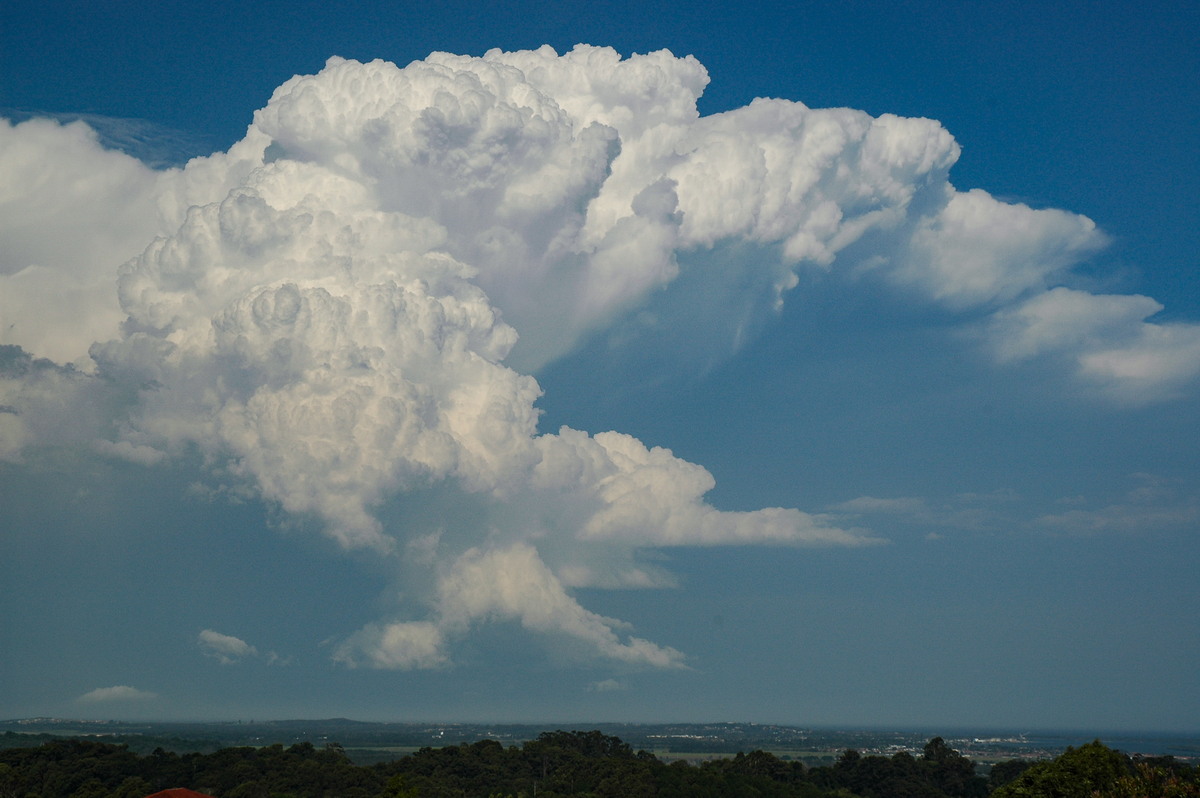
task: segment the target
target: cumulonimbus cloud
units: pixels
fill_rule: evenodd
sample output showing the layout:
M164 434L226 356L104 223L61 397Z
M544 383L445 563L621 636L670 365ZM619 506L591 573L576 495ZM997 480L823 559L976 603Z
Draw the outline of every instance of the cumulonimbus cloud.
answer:
M570 588L669 586L671 576L639 558L645 548L699 545L860 545L876 541L869 533L793 508L723 513L703 500L714 481L706 469L618 432L538 431L536 369L683 282L691 293L658 323L674 327L703 324L735 340L781 304L802 269L853 269L986 323L987 340L999 360L1063 357L1114 395L1142 402L1182 388L1200 371L1196 325L1156 325L1151 299L1094 296L1059 284L1071 267L1105 243L1105 236L1083 216L1001 202L981 190L958 192L947 179L960 148L938 122L768 100L705 118L695 108L709 77L701 63L663 51L623 59L611 49L580 46L562 56L550 49L469 57L438 53L405 67L332 58L320 73L287 80L232 149L161 172L102 148L84 125L39 121L0 125L0 232L20 243L0 260L0 430L0 456L13 461L48 439L149 466L193 448L291 515L313 518L345 547L366 547L394 560L415 603L346 637L334 657L352 666L429 669L450 663L453 639L490 620L513 620L535 632L580 640L597 656L624 663L676 668L684 657L580 606ZM481 508L473 522L454 525L395 523L398 496L418 496L441 486ZM61 405L92 408L64 429L54 423L68 412L39 402L53 392ZM213 632L202 644L232 660L238 640ZM63 192L88 176L84 192Z

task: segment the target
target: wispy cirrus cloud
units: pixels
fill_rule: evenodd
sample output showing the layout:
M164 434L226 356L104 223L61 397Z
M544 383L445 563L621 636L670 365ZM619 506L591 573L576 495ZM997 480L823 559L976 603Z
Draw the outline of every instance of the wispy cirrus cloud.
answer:
M1195 528L1200 522L1200 496L1187 491L1176 481L1163 479L1155 475L1142 473L1130 476L1135 484L1120 501L1097 507L1087 507L1087 499L1079 499L1074 502L1083 505L1069 510L1041 515L1033 521L1037 528L1061 533L1087 536L1105 534L1151 534Z
M873 526L890 526L897 524L924 529L934 534L950 531L994 531L1011 522L1009 506L1019 498L1004 491L988 494L960 494L935 500L924 497L882 497L863 496L833 505L827 509L835 519L853 520Z
M109 687L95 689L79 697L76 701L86 704L99 704L125 702L146 702L159 698L156 693L124 685L118 685Z
M1002 491L989 494L961 494L934 500L922 497L860 497L828 507L830 514L844 523L859 522L883 529L908 528L926 532L931 539L953 531L999 533L1053 532L1072 535L1147 534L1178 531L1200 524L1200 498L1181 481L1164 479L1154 474L1140 473L1128 477L1134 484L1118 501L1101 503L1081 494L1055 500L1053 512L1046 512L1046 502L1032 502L1012 493Z

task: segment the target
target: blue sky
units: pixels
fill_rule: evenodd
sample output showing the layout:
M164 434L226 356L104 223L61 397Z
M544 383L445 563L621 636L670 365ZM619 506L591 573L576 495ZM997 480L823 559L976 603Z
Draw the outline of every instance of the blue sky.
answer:
M1195 200L1200 14L1192 4L935 4L931 3L507 5L265 4L249 12L196 4L9 4L0 14L0 175L7 256L0 259L0 601L0 716L598 721L740 720L819 725L1194 730L1200 703L1198 394L1200 298ZM568 57L575 44L696 57L708 76L694 116L695 61ZM487 73L486 108L536 107L540 126L471 110L462 80ZM476 58L403 71L325 63L330 56L407 66L436 50ZM69 120L79 116L150 166L105 151ZM555 53L478 58L550 44ZM434 85L453 99L428 112ZM178 170L187 157L231 151Z

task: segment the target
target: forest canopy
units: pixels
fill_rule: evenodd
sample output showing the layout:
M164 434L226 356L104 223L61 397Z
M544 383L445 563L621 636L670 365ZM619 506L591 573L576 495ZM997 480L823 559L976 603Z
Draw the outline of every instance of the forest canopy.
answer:
M1038 763L1016 760L994 764L986 777L977 772L976 764L935 736L917 757L903 750L890 756L868 755L847 748L832 765L813 767L760 750L698 762L666 761L599 731L547 731L517 747L486 740L438 748L426 747L391 762L357 766L339 744L223 748L213 752L176 753L159 748L143 757L124 745L81 739L56 739L35 746L0 749L0 798L142 798L160 790L184 787L220 798L505 798L565 796L683 798L758 796L821 798L1200 798L1200 769L1167 757L1129 757L1096 741Z

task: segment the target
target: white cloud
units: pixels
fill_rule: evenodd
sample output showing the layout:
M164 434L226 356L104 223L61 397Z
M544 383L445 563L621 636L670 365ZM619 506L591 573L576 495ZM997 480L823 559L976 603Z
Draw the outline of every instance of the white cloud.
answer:
M198 643L203 653L207 656L213 657L223 664L233 664L247 658L259 656L255 647L236 637L217 632L210 629L205 629L198 634Z
M593 513L581 519L580 536L583 540L624 542L648 546L758 544L826 544L861 545L877 542L862 531L840 529L826 518L791 509L770 508L752 512L719 512L701 500L716 482L705 468L676 458L670 451L660 447L648 448L634 437L612 431L591 436L565 427L556 434L538 438L542 455L532 477L541 497L550 502L554 494L577 494L580 499L589 496L598 502Z
M12 124L37 119L43 122L54 121L61 125L83 122L94 131L98 141L105 149L119 151L137 159L153 169L165 169L174 165L181 165L194 156L211 150L210 138L198 133L178 130L143 119L117 117L87 113L33 112L9 108L0 108L0 116L7 117Z
M174 233L189 207L219 200L247 176L252 166L260 165L265 141L254 129L228 152L193 160L186 170L155 171L129 155L102 146L94 129L81 120L63 124L40 117L14 124L0 117L0 239L6 243L0 251L0 344L16 344L34 355L91 369L88 351L93 342L116 338L126 313L115 290L119 266L142 251L153 238Z
M989 340L1001 360L1063 356L1115 398L1149 400L1182 390L1199 370L1197 327L1146 322L1159 306L1145 297L1103 297L1054 286L1062 273L1105 241L1090 220L1067 212L1004 204L982 191L958 192L946 180L960 148L938 122L770 100L702 119L695 106L709 76L697 61L661 52L621 59L613 50L581 46L561 56L549 48L475 58L438 54L405 67L332 58L319 74L287 80L232 149L161 173L100 147L86 126L35 121L0 127L0 233L13 242L0 259L0 376L0 457L17 462L30 447L65 446L152 466L197 449L231 496L253 490L292 516L311 519L347 548L370 548L395 566L410 604L347 637L334 656L349 665L426 669L449 664L453 640L490 619L513 620L535 633L573 640L597 657L655 667L681 666L680 651L629 635L621 622L588 612L570 592L574 587L669 587L674 577L644 559L645 549L690 545L861 545L878 541L869 532L790 507L723 513L704 501L715 482L708 470L619 432L539 434L535 370L654 299L682 291L649 331L705 328L705 335L668 338L682 348L734 346L784 302L801 269L856 269L975 319L990 313ZM396 496L418 497L441 490L480 510L470 524L429 526L393 517ZM245 641L205 629L200 645L225 662L257 654Z
M152 447L136 445L126 440L114 442L101 439L94 441L94 448L100 453L115 458L125 460L145 466L153 466L163 461L166 456L163 452Z
M998 356L1003 360L1017 360L1043 355L1065 357L1074 361L1079 376L1100 386L1103 391L1118 401L1138 404L1176 396L1200 375L1200 324L1161 324L1144 321L1163 309L1161 303L1141 295L1096 295L1059 286L994 315L991 330Z
M93 129L79 121L68 125L35 118L15 126L0 118L0 239L6 243L0 252L0 344L19 344L29 352L64 363L85 360L90 343L116 336L123 315L114 289L117 268L161 231L155 202L158 174L130 156L100 147Z
M1125 533L1150 533L1192 527L1200 520L1200 506L1194 502L1183 505L1160 506L1126 503L1119 503L1092 510L1076 510L1041 516L1036 521L1037 525L1045 529L1076 534Z
M873 525L883 528L916 528L932 540L944 537L938 530L1003 533L1019 530L1085 535L1106 534L1152 534L1193 528L1200 519L1200 497L1186 491L1182 485L1150 474L1135 474L1130 477L1135 484L1119 501L1098 505L1087 497L1078 495L1059 498L1054 503L1059 509L1054 512L1046 512L1031 502L1007 491L984 494L959 494L936 501L920 497L882 498L863 496L829 507L830 512L846 519L867 518Z
M110 386L71 367L64 367L44 358L34 358L16 346L0 344L0 460L20 462L28 446L90 447L95 435L106 423L113 406Z
M1024 205L1003 203L978 188L964 193L948 191L948 200L942 209L919 220L892 279L912 285L939 301L957 309L981 305L1002 305L1031 292L1044 291L1055 277L1107 243L1107 238L1089 218L1055 209L1035 210Z
M110 687L95 689L79 697L77 701L90 704L124 702L143 702L152 700L158 697L155 693L138 689L130 686L119 685Z
M502 549L470 548L443 570L436 583L435 620L368 625L340 643L334 659L349 665L388 669L438 668L448 663L447 646L449 638L468 633L475 624L513 619L532 632L568 639L584 647L588 654L630 664L664 668L683 667L682 652L622 633L625 623L589 612L567 593L566 588L541 559L535 547L525 543L516 543Z
M928 507L925 499L916 497L906 497L884 498L868 496L863 496L834 505L831 510L850 513L868 513L911 515L928 513Z
M587 611L572 598L542 560L533 546L522 542L500 550L470 549L455 562L439 584L438 611L442 623L452 629L467 629L473 622L497 619L515 619L532 631L565 635L593 646L597 654L619 661L661 667L680 667L683 659L681 652L633 636L623 640L617 632L620 622Z
M356 632L340 644L334 654L334 659L351 667L365 666L380 669L395 670L430 669L445 666L450 661L445 650L446 642L440 627L430 622L418 622L372 623Z
M862 496L831 506L829 510L833 519L841 521L866 517L872 525L896 525L916 527L925 530L934 529L977 532L989 532L1002 530L1025 524L1027 520L1014 517L1013 510L1015 505L1024 506L1017 495L1009 491L997 491L989 493L962 493L936 500L920 497L896 497L886 498ZM929 531L926 538L933 540L942 537L937 532Z
M1193 387L1200 372L1200 324L1165 324L1141 323L1134 329L1131 341L1107 350L1087 351L1079 356L1080 375L1099 383L1107 394L1118 401L1134 404L1142 404L1185 395L1187 389Z
M1078 535L1107 534L1152 534L1170 531L1193 529L1200 520L1200 497L1180 490L1180 486L1151 474L1133 474L1132 478L1136 485L1128 491L1122 500L1099 507L1080 507L1063 512L1042 515L1035 520L1035 526L1047 530ZM1086 505L1086 498L1076 498L1068 503Z
M618 680L612 678L591 683L588 687L589 692L611 692L622 691L628 689L626 684Z

